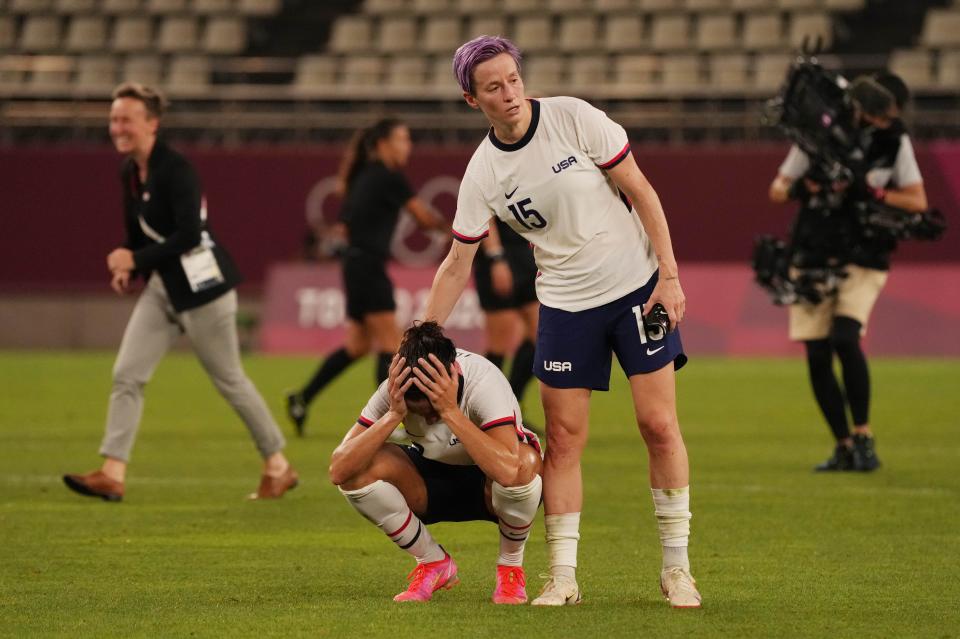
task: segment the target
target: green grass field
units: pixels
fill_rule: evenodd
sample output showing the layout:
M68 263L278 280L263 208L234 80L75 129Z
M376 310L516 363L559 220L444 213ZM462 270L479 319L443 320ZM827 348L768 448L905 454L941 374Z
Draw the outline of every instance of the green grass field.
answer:
M701 611L673 611L664 604L658 592L659 548L646 475L646 455L632 419L626 382L615 375L612 391L594 398L591 441L584 461L586 482L579 575L586 601L578 608L494 607L490 602L498 535L491 523L439 524L431 529L460 564L462 584L425 605L396 605L389 598L404 587L411 560L351 509L325 477L328 456L372 390L372 366L359 364L315 403L308 439L291 439L287 452L303 477L301 486L277 503L250 503L242 499L258 482L258 458L245 430L188 353L165 359L148 389L146 411L128 479L126 502L111 504L70 494L59 475L95 468L109 388L113 354L0 354L0 637L134 637L547 637L960 637L960 503L959 360L883 360L872 363L875 397L873 415L883 467L874 474L815 475L809 469L829 452L831 440L814 407L801 360L694 360L679 376L680 411L692 465L692 562L706 603ZM246 367L279 416L281 391L307 376L311 360L251 357ZM540 520L527 549L528 590L536 595L547 561ZM526 400L527 413L542 424L535 390Z

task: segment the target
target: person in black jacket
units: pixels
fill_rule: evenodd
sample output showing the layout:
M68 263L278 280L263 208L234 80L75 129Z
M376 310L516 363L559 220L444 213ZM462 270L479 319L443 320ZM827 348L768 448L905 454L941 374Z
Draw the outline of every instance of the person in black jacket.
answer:
M113 289L120 295L128 290L132 275L142 276L146 282L126 328L113 371L113 382L105 434L99 453L106 459L100 469L84 475L64 475L64 483L75 492L116 502L122 500L127 466L142 414L144 385L149 381L158 362L184 332L213 383L245 422L264 461L259 489L250 498L276 498L297 485L298 477L282 452L286 442L266 404L242 368L236 326L238 270L227 252L215 239L207 224L206 204L198 176L189 161L158 138L159 121L166 104L161 94L138 83L124 83L114 91L110 114L110 134L117 151L126 156L121 171L126 240L106 257Z
M304 433L308 406L321 391L355 361L375 348L377 353L376 377L378 385L387 379L390 362L400 343L400 332L396 323L393 285L386 272L392 238L402 208L408 210L423 229L446 229L449 225L417 197L401 170L407 165L412 148L409 129L401 120L385 117L368 128L357 131L341 166L340 189L345 195L339 220L346 226L347 246L342 258L343 274L347 306L347 336L345 345L329 355L304 387L286 395L287 414L300 436Z

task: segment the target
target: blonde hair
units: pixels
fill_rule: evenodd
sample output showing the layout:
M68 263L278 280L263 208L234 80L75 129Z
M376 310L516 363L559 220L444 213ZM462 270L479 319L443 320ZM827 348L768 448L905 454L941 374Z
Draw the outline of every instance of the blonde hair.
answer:
M162 116L169 106L169 102L165 96L159 91L141 83L133 82L124 82L117 86L112 93L112 99L127 98L131 98L141 101L144 105L149 116L158 119Z

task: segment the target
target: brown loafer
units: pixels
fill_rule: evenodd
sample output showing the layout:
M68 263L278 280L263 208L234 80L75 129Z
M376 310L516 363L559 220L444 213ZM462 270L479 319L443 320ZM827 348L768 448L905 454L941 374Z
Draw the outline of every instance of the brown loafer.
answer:
M282 497L287 491L291 490L297 486L299 482L298 475L291 466L279 477L271 477L263 474L257 492L250 495L250 499L274 499Z
M63 476L63 480L67 487L79 494L94 497L99 497L107 501L118 502L122 500L124 495L124 484L108 477L99 470L84 475L68 474Z

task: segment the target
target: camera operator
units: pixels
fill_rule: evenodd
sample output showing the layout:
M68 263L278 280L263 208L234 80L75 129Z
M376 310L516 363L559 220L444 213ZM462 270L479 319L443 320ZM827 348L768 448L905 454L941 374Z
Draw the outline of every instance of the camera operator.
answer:
M926 195L909 136L898 117L910 94L900 78L886 72L873 78L861 76L848 87L856 112L857 147L862 153L860 168L852 182L842 181L824 183L815 178L817 172L809 156L796 146L791 149L769 189L770 200L781 204L796 198L802 205L792 233L794 268L834 267L842 270L836 292L816 304L805 301L790 306L790 339L804 342L812 387L819 406L837 441L833 455L814 469L818 471L873 470L879 466L869 422L870 383L867 362L860 343L872 308L887 278L891 254L897 243L887 235L874 233L859 221L853 206L870 198L890 206L918 213L927 209ZM834 352L841 361L843 379L843 392L833 371ZM846 413L848 404L853 421L852 437Z

